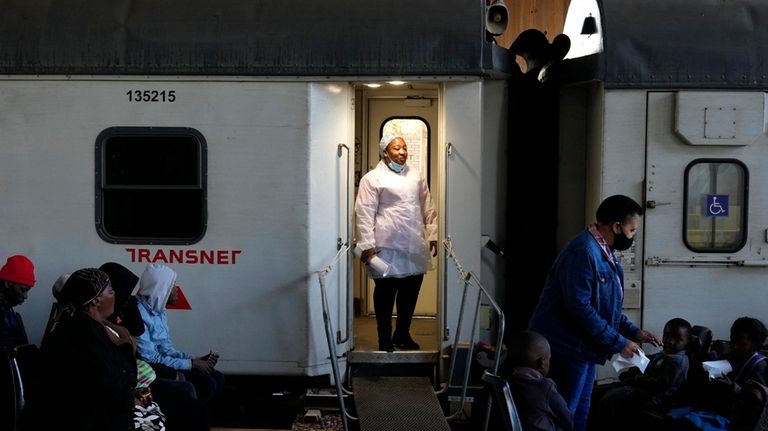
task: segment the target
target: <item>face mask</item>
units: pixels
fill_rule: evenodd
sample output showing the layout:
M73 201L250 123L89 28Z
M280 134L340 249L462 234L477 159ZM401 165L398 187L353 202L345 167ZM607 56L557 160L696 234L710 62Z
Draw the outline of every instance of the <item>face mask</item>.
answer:
M405 164L401 165L396 163L395 162L390 160L388 163L388 167L395 172L398 173L402 172L405 167Z
M622 232L618 234L614 234L613 246L611 247L615 250L619 251L623 251L628 249L633 245L634 238L630 239Z

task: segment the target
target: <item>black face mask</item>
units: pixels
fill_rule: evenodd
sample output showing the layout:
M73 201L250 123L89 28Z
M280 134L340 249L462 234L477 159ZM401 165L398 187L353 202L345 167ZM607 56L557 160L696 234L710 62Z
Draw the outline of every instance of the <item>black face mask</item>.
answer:
M612 249L619 251L623 251L629 249L633 244L635 238L629 239L622 231L618 234L614 234L613 244Z

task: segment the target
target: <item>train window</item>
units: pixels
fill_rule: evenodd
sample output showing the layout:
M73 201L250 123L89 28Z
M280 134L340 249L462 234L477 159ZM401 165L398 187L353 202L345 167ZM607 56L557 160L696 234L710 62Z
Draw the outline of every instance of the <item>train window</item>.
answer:
M423 176L429 179L429 148L430 130L427 122L423 119L419 117L393 117L387 119L382 126L380 136L392 133L403 138L406 142L408 149L408 164L411 166L418 166Z
M197 130L186 128L158 128L114 127L104 130L98 137L96 143L96 226L98 234L106 241L117 243L186 244L198 242L205 233L207 220L206 199L206 143L204 138Z
M742 248L746 241L748 173L745 164L736 160L705 160L701 159L692 161L687 167L685 173L685 197L684 242L689 249L698 252L735 252Z

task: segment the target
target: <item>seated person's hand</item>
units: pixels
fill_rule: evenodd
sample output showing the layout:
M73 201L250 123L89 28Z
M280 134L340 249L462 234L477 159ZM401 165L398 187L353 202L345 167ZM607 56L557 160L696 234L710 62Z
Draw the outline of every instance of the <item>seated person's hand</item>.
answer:
M196 358L192 359L192 369L195 369L207 375L211 374L213 370L213 366L205 359L201 358Z
M633 367L618 375L618 377L621 382L630 382L637 379L637 378L643 374L640 371L638 367Z
M220 356L218 352L213 351L209 351L209 353L200 358L205 360L212 366L210 367L214 367L217 363Z
M736 384L732 379L725 375L721 375L713 380L713 384L723 389L723 390L727 390L731 392L736 392Z

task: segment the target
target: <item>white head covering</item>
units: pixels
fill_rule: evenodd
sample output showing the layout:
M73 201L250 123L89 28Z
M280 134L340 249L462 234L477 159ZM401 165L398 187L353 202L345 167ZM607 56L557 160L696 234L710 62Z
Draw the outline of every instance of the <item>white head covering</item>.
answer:
M385 154L385 151L390 142L397 137L396 135L392 133L387 133L389 134L384 135L380 141L379 143L380 149L380 154L383 155Z
M177 276L175 272L170 268L164 265L158 264L148 264L140 279L139 284L138 296L144 297L154 312L158 314L164 310L172 289L175 283Z

